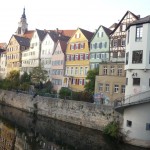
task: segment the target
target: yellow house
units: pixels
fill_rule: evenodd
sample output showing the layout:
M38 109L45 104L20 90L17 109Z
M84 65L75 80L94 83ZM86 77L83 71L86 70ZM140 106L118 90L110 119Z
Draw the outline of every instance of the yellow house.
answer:
M74 91L83 91L86 80L87 73L89 69L89 56L90 52L89 47L91 38L93 37L93 33L83 29L79 28L78 28L74 34L70 39L68 42L66 52L66 68L64 82L65 82L67 87Z
M12 35L12 36L7 46L7 50L6 54L7 58L7 73L8 73L13 70L20 70L21 64L21 57L22 51L28 49L30 44L30 39L28 38L23 37L16 35Z

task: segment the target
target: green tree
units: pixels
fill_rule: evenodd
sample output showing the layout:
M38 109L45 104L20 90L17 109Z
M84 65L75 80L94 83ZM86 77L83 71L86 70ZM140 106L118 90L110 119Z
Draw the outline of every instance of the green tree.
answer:
M15 70L14 70L10 71L10 72L7 77L6 80L7 81L9 82L11 86L9 87L13 89L18 89L18 88L20 84L20 78L19 80L20 75L19 71Z
M88 71L86 79L89 81L85 84L84 88L85 86L85 91L89 92L94 93L95 83L96 74L97 76L99 72L98 68L91 70Z
M48 72L45 70L40 66L38 67L34 67L31 73L31 81L35 84L40 84L42 81L42 83L47 81L48 77Z
M31 75L26 72L25 72L21 75L20 80L20 82L22 83L26 82L24 83L30 83L31 81Z
M65 99L71 96L71 90L65 87L62 87L59 92L59 96L60 98Z

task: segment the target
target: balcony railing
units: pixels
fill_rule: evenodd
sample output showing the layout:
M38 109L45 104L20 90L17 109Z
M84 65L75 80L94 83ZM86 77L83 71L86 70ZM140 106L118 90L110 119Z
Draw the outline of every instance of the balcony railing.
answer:
M150 102L150 90L148 91L142 92L135 95L131 95L126 97L121 97L115 100L114 102L114 106L115 108L123 106L127 106L137 104L146 102Z

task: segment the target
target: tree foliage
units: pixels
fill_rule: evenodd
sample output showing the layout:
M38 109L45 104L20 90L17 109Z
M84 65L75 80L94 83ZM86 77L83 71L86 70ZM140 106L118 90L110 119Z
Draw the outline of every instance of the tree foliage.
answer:
M97 76L99 72L98 68L91 70L88 71L86 79L89 81L85 84L84 88L85 86L85 91L91 92L94 93L95 83L96 74Z
M48 77L48 72L45 70L40 66L38 67L34 67L31 73L31 81L36 84L39 84L41 82L46 82L46 81Z
M25 72L21 75L20 80L20 82L22 83L26 82L24 83L30 83L31 81L31 75L26 72Z
M8 84L8 88L13 89L18 89L18 88L20 84L20 78L19 80L20 75L19 71L15 70L14 70L10 71L10 72L6 78L6 81L4 81ZM10 86L9 84L10 82Z

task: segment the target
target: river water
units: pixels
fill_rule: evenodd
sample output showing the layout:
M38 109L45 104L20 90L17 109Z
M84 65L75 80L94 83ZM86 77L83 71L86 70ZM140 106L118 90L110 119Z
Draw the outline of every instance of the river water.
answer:
M133 146L121 143L118 143L107 137L102 134L102 132L79 126L64 122L53 119L46 118L28 113L21 111L11 107L5 106L0 105L0 150L149 150L142 148Z

